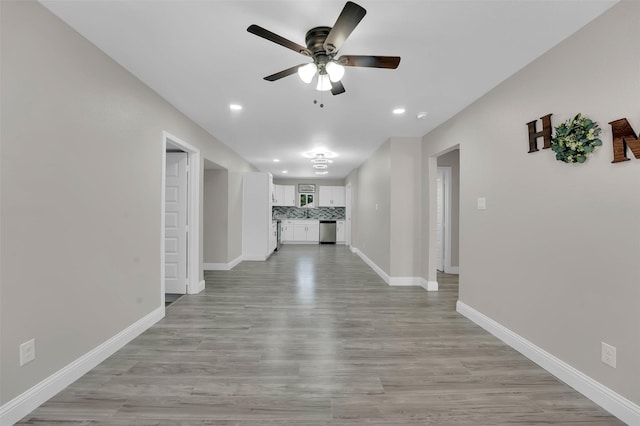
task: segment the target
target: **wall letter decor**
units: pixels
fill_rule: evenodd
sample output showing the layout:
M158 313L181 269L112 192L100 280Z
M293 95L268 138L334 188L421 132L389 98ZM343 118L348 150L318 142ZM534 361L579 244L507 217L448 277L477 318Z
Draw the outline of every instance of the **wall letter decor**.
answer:
M542 117L541 118L543 125L543 129L540 131L536 131L537 120L532 121L527 123L529 134L529 153L538 152L537 144L537 140L539 137L543 137L543 149L547 149L551 147L551 135L552 131L551 120L550 118L552 114L547 115Z
M626 118L621 118L623 119L616 120L609 123L612 127L613 141L613 152L614 158L612 163L616 163L630 160L626 155L627 147L631 150L636 159L640 159L640 140L636 135L630 124Z

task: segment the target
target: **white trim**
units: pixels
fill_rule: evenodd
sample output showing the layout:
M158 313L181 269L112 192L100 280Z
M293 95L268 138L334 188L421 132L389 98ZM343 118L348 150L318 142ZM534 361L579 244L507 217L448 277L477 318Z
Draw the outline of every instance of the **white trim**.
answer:
M200 173L200 150L166 131L162 131L162 155L161 222L161 287L162 301L164 305L165 279L164 273L165 265L165 249L164 245L165 235L165 198L166 176L166 153L167 141L179 147L188 154L188 242L187 289L192 289L204 288L200 281L200 182L201 178ZM193 294L190 290L187 292Z
M437 281L429 281L422 278L421 281L420 286L424 288L425 290L430 291L438 291L439 289L439 285Z
M242 255L228 263L203 263L203 269L206 270L223 270L225 271L233 269L236 266L243 260L243 256Z
M6 426L12 425L24 417L95 367L164 317L165 311L163 304L139 320L98 346L53 374L34 386L0 407L0 425Z
M490 318L458 300L456 307L457 311L537 364L624 422L630 425L640 425L640 406L636 404L544 350Z
M433 291L433 289L427 286L423 285L423 279L419 277L392 277L384 271L363 253L352 245L351 251L356 254L372 269L384 280L384 282L391 286L415 286L422 287L426 290ZM434 281L435 283L435 290L438 290L438 283Z
M421 278L419 277L390 277L390 280L389 285L392 286L421 286Z
M450 274L459 274L459 267L457 266L449 266L445 265L445 269L444 272Z
M197 294L201 292L205 289L205 280L202 280L198 282L197 287L192 288L191 285L188 289L188 294Z
M267 260L269 256L251 255L243 255L243 261L265 261Z
M384 283L390 284L390 279L389 275L364 254L358 249L352 247L352 251L356 254L369 266L386 282Z

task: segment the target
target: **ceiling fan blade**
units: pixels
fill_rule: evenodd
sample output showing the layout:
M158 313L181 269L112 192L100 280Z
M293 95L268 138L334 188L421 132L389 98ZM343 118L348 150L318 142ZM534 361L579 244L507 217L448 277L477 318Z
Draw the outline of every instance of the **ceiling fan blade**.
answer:
M271 81L275 81L287 76L297 73L298 68L307 64L300 64L293 67L284 70L274 74L264 77L264 80Z
M356 55L343 55L336 61L343 66L366 67L396 69L400 62L401 58L394 56L378 56Z
M334 95L338 95L345 92L345 89L341 81L337 81L339 82L331 82L331 93Z
M247 31L258 36L273 42L290 49L298 53L302 54L306 56L311 56L310 50L305 47L300 45L274 33L261 27L257 25L250 25L247 29Z
M327 36L324 43L324 48L327 53L334 53L338 51L349 36L366 14L366 10L360 6L350 1L348 1L345 5L335 24Z

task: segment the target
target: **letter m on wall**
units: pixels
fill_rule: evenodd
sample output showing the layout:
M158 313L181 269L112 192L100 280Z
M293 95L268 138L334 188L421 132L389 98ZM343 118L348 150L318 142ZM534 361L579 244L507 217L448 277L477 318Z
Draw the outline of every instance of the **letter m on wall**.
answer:
M624 118L608 123L612 126L613 140L613 154L614 158L612 163L616 163L631 160L626 156L627 148L631 150L636 159L640 159L640 140L636 135L636 134L626 118Z

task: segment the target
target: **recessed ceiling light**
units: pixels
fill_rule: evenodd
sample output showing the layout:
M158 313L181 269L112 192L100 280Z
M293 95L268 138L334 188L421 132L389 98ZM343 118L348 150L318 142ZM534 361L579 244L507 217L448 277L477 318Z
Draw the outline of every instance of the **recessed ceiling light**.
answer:
M404 114L406 110L403 108L396 108L393 110L393 114L400 115L400 114Z
M287 170L283 170L282 172L283 174L287 174L289 172Z
M229 106L230 110L237 111L242 110L242 106L238 104L230 104Z
M277 163L281 161L280 160L276 158L277 159L273 159L273 162Z
M316 171L315 174L320 175L324 175L328 173L328 171Z
M315 169L326 169L327 167L327 165L325 164L314 164L313 167Z

